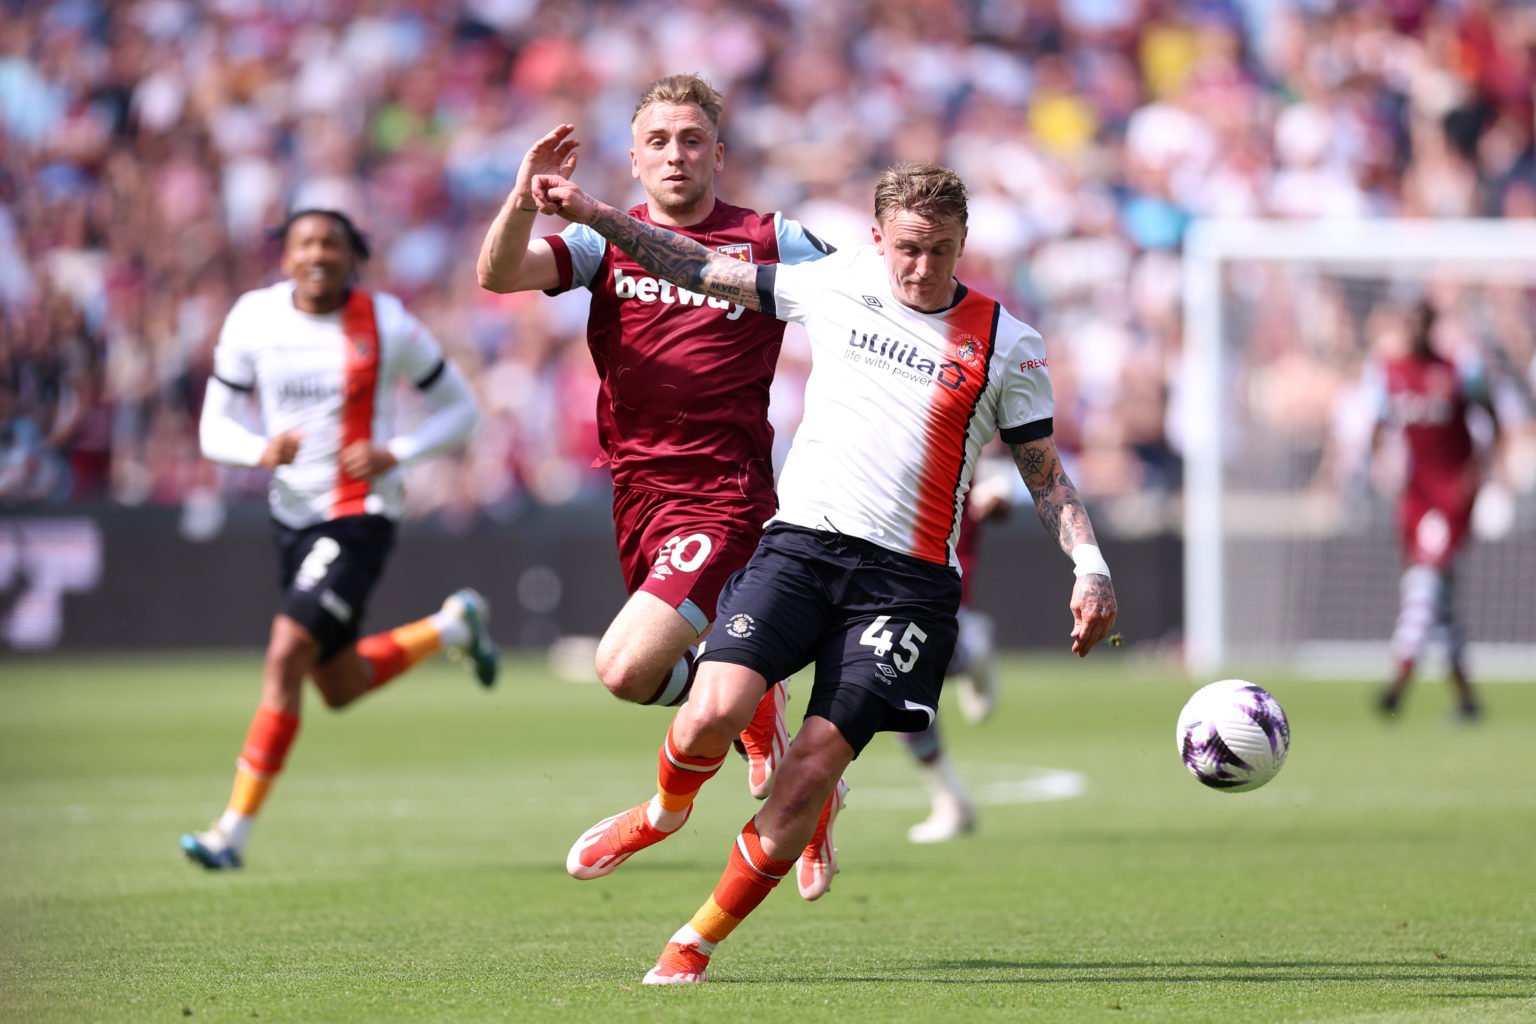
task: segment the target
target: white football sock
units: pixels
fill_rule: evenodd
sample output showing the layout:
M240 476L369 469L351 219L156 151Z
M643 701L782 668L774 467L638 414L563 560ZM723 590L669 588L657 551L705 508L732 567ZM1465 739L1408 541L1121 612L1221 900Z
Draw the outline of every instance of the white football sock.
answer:
M243 852L255 821L254 817L245 815L230 809L225 809L218 822L218 828L237 852Z
M430 616L430 620L440 637L444 649L461 649L467 646L470 640L470 630L463 616L455 610L444 609Z
M661 804L658 796L652 798L648 806L647 813L648 820L651 825L661 831L670 833L678 829L682 825L688 814L688 810L674 811L667 811Z

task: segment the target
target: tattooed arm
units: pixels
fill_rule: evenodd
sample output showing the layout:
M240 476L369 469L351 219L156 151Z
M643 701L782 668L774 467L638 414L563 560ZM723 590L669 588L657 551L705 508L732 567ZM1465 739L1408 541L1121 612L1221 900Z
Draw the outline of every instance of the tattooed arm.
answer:
M762 306L757 285L759 267L718 253L695 241L665 227L646 224L589 196L577 186L557 175L539 175L534 178L534 198L541 212L558 215L573 222L587 224L654 274L682 287L732 302L757 312Z
M1074 485L1062 466L1053 438L1049 436L1033 441L1009 445L1015 464L1034 501L1041 523L1079 567L1070 606L1074 621L1072 651L1081 658L1109 633L1117 616L1117 601L1109 575L1097 548L1092 524Z

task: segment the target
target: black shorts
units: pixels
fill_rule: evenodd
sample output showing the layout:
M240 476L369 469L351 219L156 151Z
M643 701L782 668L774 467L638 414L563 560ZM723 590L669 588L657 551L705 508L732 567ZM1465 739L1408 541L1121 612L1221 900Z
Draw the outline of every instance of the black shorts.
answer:
M395 538L396 524L390 519L375 515L350 516L295 529L274 521L274 538L279 558L280 584L283 594L280 612L303 625L320 646L320 662L327 660L356 641L371 593L382 575Z
M831 719L858 754L878 731L913 732L927 727L937 710L943 678L956 643L961 580L954 569L913 558L852 537L776 523L768 529L748 565L731 577L721 595L716 622L699 661L720 661L753 669L770 681L784 678L814 662L815 678L807 713Z

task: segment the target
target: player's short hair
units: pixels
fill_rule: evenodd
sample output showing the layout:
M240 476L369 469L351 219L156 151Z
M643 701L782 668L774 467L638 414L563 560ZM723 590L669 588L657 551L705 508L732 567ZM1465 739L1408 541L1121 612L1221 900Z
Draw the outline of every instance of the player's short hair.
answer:
M663 77L651 83L641 97L632 116L632 125L646 108L657 103L681 105L693 105L699 107L708 118L718 134L724 103L722 95L698 74L687 73Z
M877 182L874 195L874 211L877 222L883 223L887 216L897 211L907 211L934 219L953 216L964 227L968 215L966 187L956 172L946 167L912 162L902 162L884 170Z
M356 260L360 263L368 260L371 254L371 248L367 239L346 214L336 210L321 208L304 208L290 213L281 225L271 231L271 237L285 247L292 227L300 219L310 216L324 216L330 218L341 226Z

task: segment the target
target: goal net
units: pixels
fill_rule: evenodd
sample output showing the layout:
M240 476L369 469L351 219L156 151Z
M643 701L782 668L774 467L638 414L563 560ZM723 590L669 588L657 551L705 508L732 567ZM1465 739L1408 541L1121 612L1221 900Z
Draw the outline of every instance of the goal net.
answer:
M1183 404L1186 658L1197 676L1283 668L1322 676L1385 676L1401 571L1394 498L1404 464L1400 444L1387 443L1372 459L1370 442L1377 406L1369 379L1383 334L1426 298L1440 311L1436 337L1450 345L1453 358L1480 363L1499 419L1498 470L1478 495L1472 537L1455 566L1456 609L1470 639L1469 664L1474 676L1536 679L1536 406L1536 224L1507 221L1375 221L1354 223L1207 222L1195 225L1186 245ZM1492 421L1473 422L1474 436L1492 437Z

